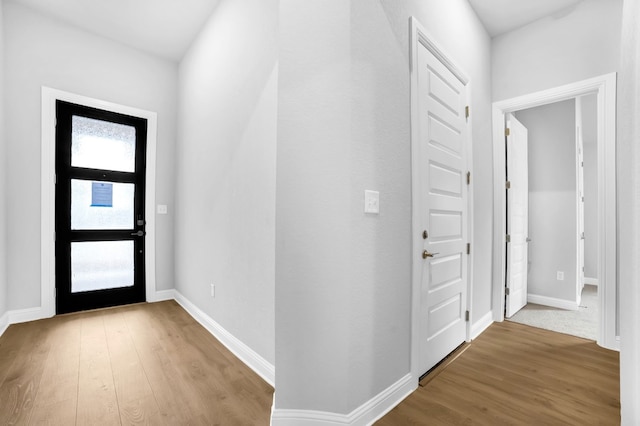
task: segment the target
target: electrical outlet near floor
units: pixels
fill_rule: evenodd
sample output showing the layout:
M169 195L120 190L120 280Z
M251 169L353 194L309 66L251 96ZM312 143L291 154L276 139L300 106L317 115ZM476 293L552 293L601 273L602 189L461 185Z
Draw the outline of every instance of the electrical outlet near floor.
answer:
M564 280L564 272L562 271L557 271L557 280L562 281Z
M215 286L214 284L210 284L210 287L211 297L215 298Z

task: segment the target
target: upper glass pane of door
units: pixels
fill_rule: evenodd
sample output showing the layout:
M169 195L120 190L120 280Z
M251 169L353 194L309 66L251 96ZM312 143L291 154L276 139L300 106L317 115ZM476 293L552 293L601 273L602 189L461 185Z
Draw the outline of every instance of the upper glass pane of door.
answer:
M79 116L72 116L71 166L78 167L128 172L135 172L135 161L136 129L132 126L110 122Z

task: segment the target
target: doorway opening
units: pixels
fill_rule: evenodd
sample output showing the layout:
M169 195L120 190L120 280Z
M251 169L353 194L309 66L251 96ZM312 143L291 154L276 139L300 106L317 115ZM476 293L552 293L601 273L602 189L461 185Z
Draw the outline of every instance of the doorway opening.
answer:
M41 317L50 317L56 315L57 299L56 268L62 271L67 268L68 288L75 296L93 293L94 304L87 305L87 309L98 307L94 299L111 301L104 306L116 304L110 295L99 293L110 287L125 289L137 288L139 299L150 302L158 300L156 293L155 266L155 184L157 117L156 113L54 89L42 87L41 202ZM77 273L75 281L76 287L71 287L72 264L56 265L56 215L57 208L56 185L56 152L58 147L56 141L56 116L59 102L80 106L82 112L75 114L85 121L90 120L110 122L102 117L87 116L86 111L103 111L99 114L128 116L146 122L146 150L139 159L145 167L143 172L144 191L137 201L133 201L136 212L131 214L135 225L130 228L121 223L113 229L98 229L89 223L71 224L71 217L91 219L91 215L84 217L80 211L102 209L102 216L116 207L108 208L109 201L115 202L116 193L126 194L118 190L130 183L128 172L107 165L99 166L86 164L75 168L67 178L71 194L73 184L85 187L81 192L86 197L76 206L78 215L73 214L70 200L66 203L68 211L67 250L68 258L73 259L75 254ZM82 256L92 253L84 249L88 244L122 242L133 246L140 258L137 269L143 276L144 288L124 284L102 283L98 284L82 269L104 253L102 244L92 256ZM116 255L121 266L131 262L131 254L117 246L111 253ZM140 239L136 246L135 239L144 238L144 252L140 253ZM109 274L98 273L99 279L106 280ZM102 234L119 231L119 236ZM143 236L130 235L142 231ZM121 268L120 272L129 271L129 268ZM80 243L72 249L71 243Z
M597 102L595 93L567 100L509 113L506 125L507 176L510 186L507 190L507 240L506 244L507 262L505 317L513 321L597 341L598 321L597 273ZM585 274L590 277L586 286Z
M501 321L505 319L505 308L507 269L506 257L508 228L507 205L505 143L505 121L507 114L522 110L574 99L587 95L596 96L597 124L596 140L597 160L596 170L597 190L596 216L597 240L596 270L598 282L598 326L597 341L599 345L611 349L619 349L617 325L616 222L616 176L615 172L616 100L616 73L607 75L512 99L495 103L493 109L494 163L494 321ZM580 282L581 267L575 261L575 271L571 271L576 277L576 282ZM580 299L578 293L583 288L577 284L572 290L576 301ZM577 254L580 244L580 238L576 237L572 251ZM554 271L556 279L566 277L564 273L570 271ZM572 181L576 182L578 178L573 176ZM574 197L578 197L577 193L574 189ZM576 218L576 226L580 226Z

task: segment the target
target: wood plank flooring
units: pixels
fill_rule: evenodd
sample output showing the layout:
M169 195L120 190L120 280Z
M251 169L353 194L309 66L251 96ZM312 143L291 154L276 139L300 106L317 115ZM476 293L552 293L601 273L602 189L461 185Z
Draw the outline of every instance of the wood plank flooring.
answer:
M240 361L196 322L174 301L154 304L142 304L98 311L60 316L50 319L10 326L0 340L0 425L264 425L268 425L274 390Z
M71 315L11 326L0 339L0 425L268 425L274 390L242 363L174 302L143 304ZM591 341L510 322L493 325L451 362L423 380L421 387L376 424L383 426L426 425L615 425L620 423L618 353L602 349Z
M378 422L378 426L424 425L620 425L619 381L619 353L598 347L595 342L511 322L495 323L477 339L453 362L417 390Z

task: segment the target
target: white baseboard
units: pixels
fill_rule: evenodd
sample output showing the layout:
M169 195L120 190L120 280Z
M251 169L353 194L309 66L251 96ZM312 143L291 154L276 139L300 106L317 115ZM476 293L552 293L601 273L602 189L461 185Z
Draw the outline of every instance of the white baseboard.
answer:
M175 290L173 289L168 289L170 290L166 290L156 291L153 300L149 300L148 302L158 302L176 299L175 294Z
M0 337L2 336L7 329L10 324L9 321L9 314L10 313L6 312L0 317Z
M271 426L341 426L348 425L352 426L361 425L370 425L378 420L396 406L416 389L417 385L409 373L401 379L367 402L348 414L341 414L317 411L280 409L272 408Z
M26 322L34 321L46 318L48 317L43 314L43 310L41 307L31 308L26 309L9 311L9 324L16 324Z
M484 316L474 323L472 324L471 329L471 340L475 339L490 326L493 324L493 312L489 310Z
M527 302L561 309L570 310L578 310L579 306L577 302L562 299L554 298L532 294L527 294Z
M585 277L584 280L584 284L587 285L592 285L597 287L599 282L597 278Z
M275 370L274 366L229 332L176 290L174 290L175 300L197 321L215 337L237 357L272 386L274 386L275 380Z
M40 307L37 308L32 308L17 310L8 311L0 317L0 336L2 336L6 330L10 325L15 324L33 321L43 319L49 317L44 314L44 310Z

